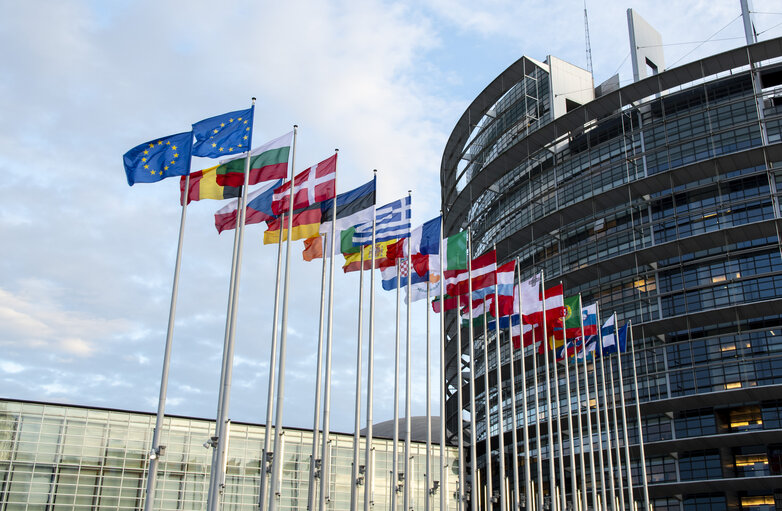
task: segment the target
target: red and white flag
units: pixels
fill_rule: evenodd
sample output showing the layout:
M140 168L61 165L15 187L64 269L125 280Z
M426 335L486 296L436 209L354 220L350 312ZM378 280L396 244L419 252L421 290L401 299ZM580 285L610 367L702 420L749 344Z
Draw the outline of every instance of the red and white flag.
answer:
M492 250L472 261L471 271L472 283L472 292L492 286L496 285L496 251ZM452 272L446 271L444 275L446 282L446 291L449 296L458 296L469 292L469 279L467 270L456 270Z
M298 210L319 202L334 198L335 190L337 155L336 152L333 156L297 174L294 179L295 183L293 192L294 200L293 209ZM290 181L288 181L273 191L272 210L278 216L289 209Z

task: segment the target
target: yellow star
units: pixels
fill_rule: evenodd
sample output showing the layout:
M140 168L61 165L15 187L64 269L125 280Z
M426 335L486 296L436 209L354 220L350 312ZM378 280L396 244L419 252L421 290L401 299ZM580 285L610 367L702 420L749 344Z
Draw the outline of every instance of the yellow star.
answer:
M247 126L246 131L250 131L250 128L248 127Z
M245 135L243 138L245 140L249 139L247 138L249 137Z
M172 150L176 151L177 149L178 148L174 145L173 147L172 145Z
M233 118L231 118L230 120L229 118L229 123L232 123L233 122Z
M247 124L249 122L246 120L245 119L244 124Z
M158 145L162 145L162 141L158 141Z
M149 145L150 148L153 148L154 146L153 142L152 144L151 142Z
M221 123L220 125L221 127L225 127L225 123Z
M239 116L237 120L240 121L243 119L240 117Z
M170 168L168 166L164 166L164 170L166 170L166 171Z
M161 171L160 170L159 175L163 175L163 171Z
M155 173L155 171L153 170L149 172L151 173L149 174L154 175Z
M243 145L241 143L237 143L237 147L241 147Z
M172 165L176 163L175 162L173 159L171 162Z
M146 154L144 155L148 154L148 150L144 150L143 153L144 154Z
M218 129L214 129L213 132L215 134L217 134L219 130Z
M212 143L212 146L213 148L216 147L216 143Z
M166 141L166 145L170 145L170 141Z
M178 153L175 153L174 156L174 158L177 158L179 156Z
M148 163L147 165L144 165L145 170L146 169L150 168L149 167Z
M230 147L229 150L229 152L232 152L233 151L233 147Z
M223 147L220 147L219 150L220 151L222 152L224 149Z
M144 156L142 159L142 162L146 162L147 160L146 156L145 158Z

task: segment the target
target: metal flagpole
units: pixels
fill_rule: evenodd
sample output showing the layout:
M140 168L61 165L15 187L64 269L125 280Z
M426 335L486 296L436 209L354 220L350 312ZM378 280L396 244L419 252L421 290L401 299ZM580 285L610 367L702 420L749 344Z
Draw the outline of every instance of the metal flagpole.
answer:
M554 451L553 424L554 419L553 414L551 394L551 383L549 367L549 347L547 331L547 325L545 295L545 281L544 272L541 271L541 284L543 291L543 341L544 361L546 385L546 399L548 420L547 423L548 434L549 474L549 481L550 485L549 492L549 497L552 509L556 509L557 505L555 493L556 483Z
M458 495L458 510L463 511L465 499L465 474L464 467L465 463L464 448L464 430L463 407L463 392L462 388L464 383L463 372L463 363L461 315L458 304L456 312L457 316L457 379L458 379L457 388L458 414L457 413L458 429L458 437L457 441L458 451L458 468L459 472ZM442 306L441 313L445 313L445 304L443 301Z
M582 322L582 365L584 388L584 399L586 407L587 430L589 442L589 457L591 480L593 510L598 511L598 500L597 496L598 492L597 485L598 478L596 470L594 454L594 446L592 434L591 404L589 386L589 379L587 362L586 341L583 325L583 305L581 306ZM587 505L585 500L584 506L586 510Z
M430 328L430 318L428 309L430 298L430 284L427 280L426 289L425 312L426 316L426 400L426 461L425 475L426 487L426 493L424 494L425 502L425 511L429 511L432 485L431 470L432 470L431 461L431 439L432 435L431 428L431 355Z
M337 216L337 199L335 195L332 205L332 215L331 230L323 251L323 257L330 257L328 313L328 324L326 338L326 352L323 415L323 429L320 482L320 491L318 507L319 511L325 511L327 505L330 501L329 489L330 485L330 442L329 438L330 426L331 373L332 361L333 319L334 285L334 250ZM337 168L335 168L335 191L337 183Z
M591 417L591 409L589 401L588 382L586 375L586 340L584 328L583 307L581 294L579 292L579 308L581 336L581 350L583 363L585 393L587 417L587 431L589 443L590 469L590 473L592 476L591 486L593 495L593 505L594 511L598 511L595 498L597 489L594 476L595 472L593 453ZM580 384L578 362L578 350L575 357L575 377L578 407L578 424L580 444L581 483L582 503L582 509L586 511L588 507L586 476L586 469L584 451L585 450L583 429Z
M526 499L526 511L533 511L532 495L533 497L533 489L531 483L531 472L529 452L528 410L526 380L526 355L523 336L523 304L519 295L519 324L521 360L520 369L522 380L522 399L524 451L524 461L525 481L524 488ZM516 274L519 288L521 284L521 279L519 261L517 257L516 262ZM517 501L513 511L518 511L521 506L520 496L517 489ZM514 470L516 470L518 463L516 455L514 455ZM514 399L513 401L515 405L515 382L514 385ZM510 370L514 371L514 366L512 362ZM518 444L514 436L514 446ZM518 480L517 474L514 474L516 481ZM516 414L514 409L513 414L515 420ZM514 424L514 434L516 430L516 426ZM511 331L511 343L512 341L512 329ZM512 381L514 376L512 372Z
M367 399L366 422L365 471L364 476L364 510L369 511L370 507L374 499L372 492L373 470L372 458L373 452L372 442L373 428L373 380L374 358L374 330L375 286L376 234L376 219L373 213L371 253L370 296L370 316L368 346L367 377ZM377 172L375 169L374 173L376 177Z
M627 478L627 482L628 502L632 510L634 510L634 503L633 484L631 464L629 445L628 426L625 403L623 378L621 354L622 356L621 346L619 343L619 331L615 316L615 321L617 349L617 360L620 398L625 458L625 467Z
M400 314L400 289L402 285L400 271L400 261L396 258L396 273L397 277L396 294L395 345L394 374L394 385L393 410L394 420L392 471L390 485L391 495L391 510L397 510L397 486L399 470L398 464L399 430L399 381L400 359L400 334L399 330Z
M324 324L325 305L326 263L327 259L323 255L322 262L321 295L319 317L317 359L316 363L315 388L315 399L313 417L313 435L308 490L308 499L307 510L312 511L315 509L316 490L315 481L318 468L319 424L320 416L321 394L322 364L324 344L323 328ZM321 236L321 245L323 248L324 243Z
M598 382L598 367L597 358L593 353L592 369L595 403L596 430L598 439L598 448L599 476L601 484L601 493L600 495L602 504L607 505L608 499L606 480L605 475L606 463L603 452L603 436L601 422L602 424L600 401L600 394ZM597 342L601 344L601 326L599 313L596 315L597 319L598 338Z
M535 340L535 326L533 323L532 328L533 339L532 348L534 388L533 393L536 419L535 421L536 443L537 457L536 455L537 475L537 510L542 511L544 502L543 473L542 450L542 446L540 422L541 415L539 407L540 401L538 395L539 391L538 386L538 354ZM523 343L523 327L522 329L522 345Z
M575 456L574 432L572 416L570 376L569 371L570 358L567 347L567 338L565 325L563 323L563 337L565 337L565 342L564 346L565 356L564 362L567 403L567 418L570 453L570 465L571 499L573 511L578 511L579 507L578 504L579 498L577 484L577 474ZM578 382L576 375L576 387ZM583 466L583 454L581 460ZM563 495L566 493L563 488ZM580 310L575 312L580 314Z
M490 413L490 396L489 377L488 354L488 341L487 322L488 316L487 311L488 307L484 297L483 308L483 351L484 373L483 377L484 383L484 409L486 426L485 433L485 465L486 509L491 509L493 501L493 492L492 461ZM471 317L470 321L474 320Z
M518 431L516 401L517 397L516 388L515 361L516 351L513 344L512 325L513 313L512 309L508 324L507 340L509 348L510 356L511 406L511 425L512 431L511 438L512 444L511 454L512 458L513 488L512 486L513 495L510 508L514 511L518 511L520 507L519 475L518 466ZM524 362L523 341L520 346L521 352L521 367L522 377L524 377ZM528 469L528 459L526 455L528 440L525 435L525 473ZM514 290L516 287L516 278L518 274L518 261L516 259L514 269ZM519 311L519 321L521 329L521 311ZM525 490L528 493L528 486L525 484ZM525 417L524 426L526 431L526 416ZM526 406L522 407L526 414ZM524 400L525 406L526 404L526 394ZM525 477L525 482L529 480Z
M499 476L500 496L500 511L506 511L505 475L505 451L503 426L504 418L503 412L502 373L502 353L500 341L500 327L499 298L498 289L499 283L495 282L495 323L496 327L495 338L496 362L497 393L498 425ZM514 359L511 355L511 365ZM511 318L509 316L509 323Z
M474 328L472 320L473 311L472 302L472 263L471 240L471 229L468 229L467 244L468 286L468 304L469 318L468 322L469 340L469 366L470 378L469 382L470 398L470 470L471 478L470 501L470 509L478 510L480 498L478 491L477 471L476 420L475 390L474 337ZM461 316L458 321L461 322Z
M613 432L615 436L616 470L616 477L618 486L617 490L620 503L620 509L625 511L625 501L624 490L623 471L621 455L620 436L618 422L616 397L613 373L614 372L613 363L613 358L608 356L611 399L612 416L613 420ZM616 323L614 323L614 329L616 333Z
M264 445L262 453L259 496L259 509L263 511L267 506L266 494L268 481L268 474L270 470L270 462L273 455L270 451L271 443L270 429L273 425L274 392L276 384L276 363L278 342L277 341L279 302L282 250L282 229L278 241L278 246L275 289L273 313L272 334L270 354L267 396L266 419L264 426ZM280 223L281 227L285 219L284 211ZM317 430L317 423L313 428Z
M559 478L561 487L558 495L560 500L560 510L565 511L567 508L567 499L566 484L565 465L564 450L562 432L562 425L561 418L562 414L559 388L561 386L558 374L558 365L556 349L551 352L553 375L555 396L556 418L555 424L557 432ZM563 324L563 337L564 335L564 322Z
M641 415L637 376L635 360L634 342L634 338L632 330L632 323L628 328L630 337L631 355L633 378L634 395L636 404L636 417L638 428L640 455L641 474L644 497L644 506L645 511L650 511L650 504L647 477L646 468L646 462L642 426L642 419Z
M362 244L360 248L360 266L359 287L357 341L355 398L354 413L353 454L351 472L351 477L350 510L356 510L357 506L358 477L360 442L360 419L361 397L362 358L363 302L364 258L365 248Z
M616 499L612 448L611 431L608 410L607 393L605 383L605 373L603 361L604 357L603 355L602 324L598 308L597 314L600 354L600 376L603 400L603 423L605 424L606 440L606 454L608 466L609 480L610 509L616 509ZM596 403L599 396L596 383Z
M239 280L240 276L244 228L246 213L246 192L249 181L250 160L248 151L245 163L243 192L240 198L234 245L234 254L232 265L231 282L229 286L229 300L224 341L223 356L223 363L217 413L215 427L215 434L210 443L214 449L212 461L212 468L207 503L209 511L216 511L219 507L220 494L224 484L224 461L228 441L226 419L230 398L237 307ZM252 98L253 117L254 113L255 98ZM251 146L251 134L248 143L248 150Z
M412 479L410 471L411 467L411 391L411 315L410 299L411 297L411 258L409 252L407 255L407 305L406 344L406 389L405 404L405 446L404 477L405 477L403 498L404 510L410 510L410 503Z
M440 350L439 354L440 376L440 401L439 405L440 419L440 427L439 431L440 441L439 449L440 461L439 471L440 483L440 511L447 511L447 494L445 453L446 433L446 409L445 405L446 387L445 354L445 324L444 289L445 285L443 277L445 271L443 255L443 226L442 211L441 209L440 227L439 252L440 278L439 282L440 286L440 291L439 295L441 308L440 319Z
M170 303L169 318L166 338L156 421L149 458L148 474L144 505L144 511L151 511L154 505L158 459L164 454L165 446L160 446L159 442L165 414L165 406L173 336L173 332L176 309L183 243L190 175L189 162L188 164L188 173L185 178L179 234L171 299Z
M294 201L295 175L295 155L297 132L298 127L294 124L294 138L292 154L287 234L285 271L283 285L282 313L278 365L278 379L275 418L275 433L273 453L271 481L269 495L269 511L275 511L278 507L279 503L282 468L283 463L281 450L283 431L282 426L285 383L285 371L287 336L288 303L290 274L290 258Z

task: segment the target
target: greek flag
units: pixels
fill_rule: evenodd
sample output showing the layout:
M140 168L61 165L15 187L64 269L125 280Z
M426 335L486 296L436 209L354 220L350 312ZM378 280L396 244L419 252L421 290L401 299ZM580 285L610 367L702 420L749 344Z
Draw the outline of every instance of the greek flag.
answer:
M383 206L376 209L376 243L409 237L411 226L411 203L410 196L406 197ZM361 246L371 244L372 238L372 222L361 224L356 226L352 241L354 246Z

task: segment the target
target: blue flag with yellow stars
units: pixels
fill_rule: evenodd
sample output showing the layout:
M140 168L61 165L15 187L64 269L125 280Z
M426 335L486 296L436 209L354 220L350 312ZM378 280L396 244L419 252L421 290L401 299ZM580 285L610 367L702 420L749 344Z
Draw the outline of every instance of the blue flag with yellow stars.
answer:
M190 166L193 135L191 131L152 140L133 148L124 154L123 160L129 186L137 183L147 183L156 182L169 177L187 175L190 171Z
M251 143L251 138L253 118L253 106L249 109L231 112L206 119L192 125L196 141L193 147L193 155L197 156L214 158L241 153L248 151Z

